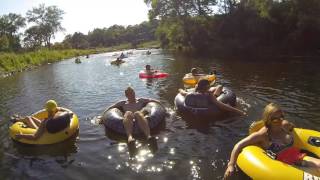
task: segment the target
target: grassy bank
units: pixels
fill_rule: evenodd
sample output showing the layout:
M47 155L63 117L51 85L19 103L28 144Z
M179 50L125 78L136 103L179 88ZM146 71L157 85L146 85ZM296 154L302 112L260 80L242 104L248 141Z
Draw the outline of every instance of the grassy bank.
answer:
M0 77L2 77L21 71L42 65L43 64L51 63L74 57L79 56L90 54L94 54L121 50L128 49L132 48L131 44L124 44L112 47L81 50L77 49L59 50L52 50L44 49L32 52L18 53L0 53ZM145 48L152 47L158 43L154 41L138 45Z
M44 50L39 50L34 52L20 53L19 54L15 53L0 53L0 72L2 75L31 68L37 66L48 63L56 62L65 59L73 57L78 56L89 54L98 53L102 51L105 51L105 49L101 49L79 50L74 49L64 50L50 50L42 49Z

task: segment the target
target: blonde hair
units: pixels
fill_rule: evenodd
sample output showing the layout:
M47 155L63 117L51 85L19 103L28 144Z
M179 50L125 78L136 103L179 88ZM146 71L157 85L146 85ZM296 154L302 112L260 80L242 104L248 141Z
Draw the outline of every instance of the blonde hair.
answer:
M264 109L264 111L262 115L262 120L267 128L268 127L269 127L274 114L277 112L282 111L280 107L280 106L276 105L278 104L271 103L267 105Z

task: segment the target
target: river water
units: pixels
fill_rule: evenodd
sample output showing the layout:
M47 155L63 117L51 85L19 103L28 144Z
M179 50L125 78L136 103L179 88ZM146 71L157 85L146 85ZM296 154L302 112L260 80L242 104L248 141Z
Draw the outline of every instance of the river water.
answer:
M125 59L127 62L119 66L111 66L109 62L115 59L114 52L96 55L92 55L87 59L83 57L81 64L75 64L73 59L43 66L34 70L18 73L10 77L0 79L0 179L150 179L221 179L230 153L235 143L246 135L248 127L252 122L260 117L264 106L270 102L275 102L283 108L286 118L294 123L299 127L320 130L320 75L319 68L320 62L292 59L288 61L271 60L262 62L196 58L176 55L162 50L151 50L151 55L146 55L144 50L134 50L132 55ZM170 116L166 118L166 125L157 135L159 149L153 157L145 146L141 145L139 154L137 159L129 159L125 139L109 134L102 125L96 124L97 116L108 106L119 100L124 99L124 89L129 85L133 86L136 91L136 95L158 99L166 106ZM175 113L173 100L177 93L177 89L183 87L181 79L185 73L190 71L190 67L200 67L207 73L213 65L217 69L218 75L218 83L229 87L237 94L238 108L243 109L248 113L248 117L231 117L210 126L205 130L197 128L187 123L180 116ZM8 132L10 115L16 113L27 115L40 110L48 99L55 99L59 105L73 110L78 116L80 120L80 130L78 138L55 145L38 147L21 145L13 142L9 137ZM138 73L147 63L170 74L168 78L145 81L138 78Z

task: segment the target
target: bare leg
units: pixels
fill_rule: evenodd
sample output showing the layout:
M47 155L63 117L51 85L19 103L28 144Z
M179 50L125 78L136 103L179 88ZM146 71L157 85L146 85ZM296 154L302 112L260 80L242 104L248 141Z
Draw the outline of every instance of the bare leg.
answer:
M152 153L155 153L158 149L157 141L156 138L150 136L150 130L147 119L145 118L143 113L139 111L138 111L134 113L135 120L136 119L138 122L138 124L141 129L144 133L147 138L147 143L149 148Z
M308 156L304 158L302 162L303 165L310 167L315 168L319 171L320 171L320 159L315 158Z
M24 123L29 127L34 129L38 129L41 123L41 120L40 120L29 116L25 118L20 121Z
M133 134L132 136L133 130L133 122L134 116L132 112L131 111L127 111L126 113L125 111L123 124L126 131L126 133L128 137L128 142L134 141Z
M150 132L150 130L147 119L145 119L143 113L139 111L138 111L134 113L134 116L137 121L139 126L147 138L148 140L151 137Z

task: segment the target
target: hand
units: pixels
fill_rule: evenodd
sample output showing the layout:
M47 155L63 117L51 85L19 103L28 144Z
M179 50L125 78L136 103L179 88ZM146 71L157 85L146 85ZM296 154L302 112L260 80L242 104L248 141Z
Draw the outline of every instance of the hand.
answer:
M224 177L223 179L226 180L227 179L234 173L235 169L234 165L229 165L228 163L228 166L225 172Z
M18 135L17 133L15 136L16 139L21 139L22 138L22 134L20 130Z
M243 111L241 111L241 115L244 116L248 116L247 112Z

